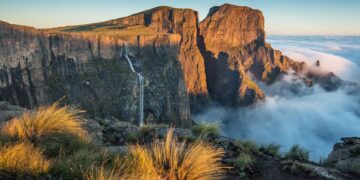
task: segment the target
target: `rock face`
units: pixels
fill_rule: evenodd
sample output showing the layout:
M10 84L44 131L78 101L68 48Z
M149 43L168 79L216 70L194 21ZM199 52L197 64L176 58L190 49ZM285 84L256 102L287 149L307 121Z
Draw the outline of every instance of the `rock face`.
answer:
M265 42L264 18L260 10L226 4L219 7L213 7L206 18L200 24L200 30L202 45L202 50L205 60L208 90L211 97L222 104L229 105L245 105L250 104L259 99L263 99L264 95L260 88L250 79L250 74L254 75L254 79L270 83L274 82L278 76L292 68L300 67L300 63L296 63L285 56L279 51L274 50L270 45Z
M199 109L213 102L231 106L247 105L255 102L259 99L264 99L265 95L253 80L271 83L281 74L292 68L300 72L302 64L296 63L275 50L265 42L264 17L260 11L249 8L226 4L211 9L208 16L203 22L199 23L197 12L190 9L179 9L168 7L159 7L126 17L88 25L42 30L0 22L0 100L5 100L23 107L32 108L42 104L48 104L61 99L65 103L78 105L92 114L98 116L114 116L121 120L136 123L139 115L139 84L136 73L132 72L124 55L126 43L131 63L137 72L141 73L144 78L144 115L145 123L171 123L181 126L190 126L192 122L190 118L190 111L195 112Z
M18 104L25 107L32 108L37 105L51 103L65 97L64 102L79 105L90 113L97 115L113 115L120 119L136 123L138 111L138 101L139 89L136 74L131 72L129 65L122 55L125 41L128 45L134 66L142 73L145 79L145 120L152 123L172 123L182 126L189 126L191 122L190 118L189 99L186 89L181 61L181 52L187 49L180 46L184 35L176 33L184 24L186 28L188 22L191 26L191 21L180 19L170 27L166 26L156 29L163 31L165 27L174 32L166 33L156 33L148 35L128 35L125 40L108 35L102 35L83 33L65 33L37 30L33 28L13 25L4 22L0 22L0 100L6 100L14 104ZM170 9L160 9L154 10L155 15L154 19L167 11L164 17L169 18ZM173 13L180 18L182 13L189 14L195 11L186 10ZM157 21L148 25L153 28L161 22ZM193 13L194 24L196 28L196 14ZM186 42L191 41L186 38Z
M18 116L20 116L27 110L21 107L12 105L9 103L5 101L0 101L0 124L1 124L6 121L11 119L12 118Z
M198 24L198 16L197 12L190 9L179 9L168 7L158 7L153 9L124 18L108 21L107 23L113 24L132 25L140 25L148 27L153 31L157 33L163 33L176 34L180 35L180 47L177 58L182 67L186 90L190 97L191 105L195 106L200 101L208 101L206 78L205 71L204 60L198 46L199 31Z
M328 161L331 165L340 170L346 172L351 172L360 175L360 138L354 137L348 137L346 138L341 138L341 142L335 144L333 150L329 155L328 157Z

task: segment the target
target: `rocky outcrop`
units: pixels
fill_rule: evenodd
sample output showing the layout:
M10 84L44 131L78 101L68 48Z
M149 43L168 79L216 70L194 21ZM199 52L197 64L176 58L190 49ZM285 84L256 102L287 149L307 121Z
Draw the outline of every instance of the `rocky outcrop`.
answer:
M359 175L360 175L360 138L354 137L348 137L346 138L341 138L341 142L336 143L333 148L333 150L329 155L327 160L329 164L340 170L344 172L348 172L355 173Z
M228 105L245 105L250 104L259 99L264 99L264 94L253 80L259 80L268 83L274 82L279 75L286 72L291 68L301 68L301 64L297 63L282 55L280 51L274 50L270 45L265 42L264 19L261 11L252 9L248 7L241 7L227 4L217 7L213 7L206 18L200 24L200 30L202 46L202 50L206 60L205 62L206 68L208 90L211 97L223 104ZM253 78L249 78L252 74Z

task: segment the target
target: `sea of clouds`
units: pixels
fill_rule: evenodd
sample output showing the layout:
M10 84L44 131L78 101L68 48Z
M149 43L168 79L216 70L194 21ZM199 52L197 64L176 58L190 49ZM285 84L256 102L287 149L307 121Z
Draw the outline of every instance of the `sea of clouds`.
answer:
M282 146L281 150L285 153L293 144L298 144L304 147L310 151L311 159L315 161L327 157L334 144L339 141L341 137L360 136L360 91L356 86L345 87L335 91L328 92L317 85L310 88L304 86L301 82L291 75L286 75L279 81L269 86L259 83L267 96L266 102L260 102L250 107L233 109L221 107L213 107L201 114L194 115L195 121L213 121L220 122L224 134L231 137L252 140L260 144L278 143ZM286 55L296 60L304 61L311 65L320 60L322 70L331 71L343 79L354 82L360 82L360 41L360 37L298 37L277 36L267 38L274 48L280 50Z

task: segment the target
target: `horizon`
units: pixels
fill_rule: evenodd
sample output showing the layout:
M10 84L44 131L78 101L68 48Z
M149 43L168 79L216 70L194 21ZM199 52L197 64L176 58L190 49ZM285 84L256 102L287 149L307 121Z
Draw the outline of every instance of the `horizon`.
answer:
M314 2L310 0L299 1L289 0L291 1L279 0L270 1L254 0L231 0L227 1L219 0L208 2L202 0L194 2L189 0L181 1L148 1L134 2L127 0L120 2L113 0L102 2L91 0L87 1L81 0L74 2L67 0L62 2L39 0L31 2L24 0L20 0L8 1L0 0L0 20L13 24L31 26L40 29L95 23L123 17L152 8L160 6L170 6L176 8L189 8L199 12L199 21L203 20L206 16L210 8L214 6L219 6L226 3L241 6L245 6L262 11L265 18L265 26L266 34L270 36L280 35L284 36L288 35L295 36L360 36L360 23L356 23L360 14L357 10L360 6L360 1L352 0L343 3L339 0L330 1L322 0Z

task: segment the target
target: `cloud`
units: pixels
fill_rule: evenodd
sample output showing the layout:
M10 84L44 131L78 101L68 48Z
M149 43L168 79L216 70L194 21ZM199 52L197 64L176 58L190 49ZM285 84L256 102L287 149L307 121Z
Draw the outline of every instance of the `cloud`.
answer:
M342 57L327 53L311 50L303 48L287 48L283 53L293 59L299 61L303 61L310 65L313 65L318 59L320 62L320 70L333 72L341 78L345 80L356 82L360 82L360 70L356 65L356 64Z
M222 125L223 133L228 136L244 139L253 140L260 144L279 143L282 147L281 151L285 151L295 144L299 144L307 149L311 151L311 159L314 160L325 157L330 153L334 144L339 141L341 137L354 136L360 136L360 90L359 86L349 87L342 88L336 91L328 92L317 85L309 88L304 85L302 81L291 75L286 75L279 81L269 86L261 83L258 83L267 96L266 101L258 103L253 106L241 108L236 108L214 107L201 114L193 115L194 121L221 121ZM280 38L275 39L275 44L287 55L294 59L304 61L311 65L320 60L321 64L320 66L321 70L331 71L343 79L356 82L360 81L360 70L356 64L345 58L328 52L330 50L340 53L348 53L343 45L338 48L335 44L331 47L326 44L324 45L320 39L318 44L312 37L310 42L306 44L306 40L300 41L297 39L288 41L285 36L284 41ZM357 45L347 45L353 48L357 48Z
M341 137L352 136L360 136L360 98L359 94L352 94L348 93L347 89L342 89L332 92L327 92L317 86L310 88L300 87L301 90L293 91L294 87L299 85L289 83L284 80L270 86L267 90L267 94L273 94L266 98L266 101L257 104L253 107L230 109L222 107L212 108L202 114L194 116L195 121L205 120L210 121L221 121L224 134L231 137L253 140L260 144L279 143L282 147L282 151L287 151L293 144L299 144L311 151L311 158L314 160L327 156L331 150L334 143L338 141Z

